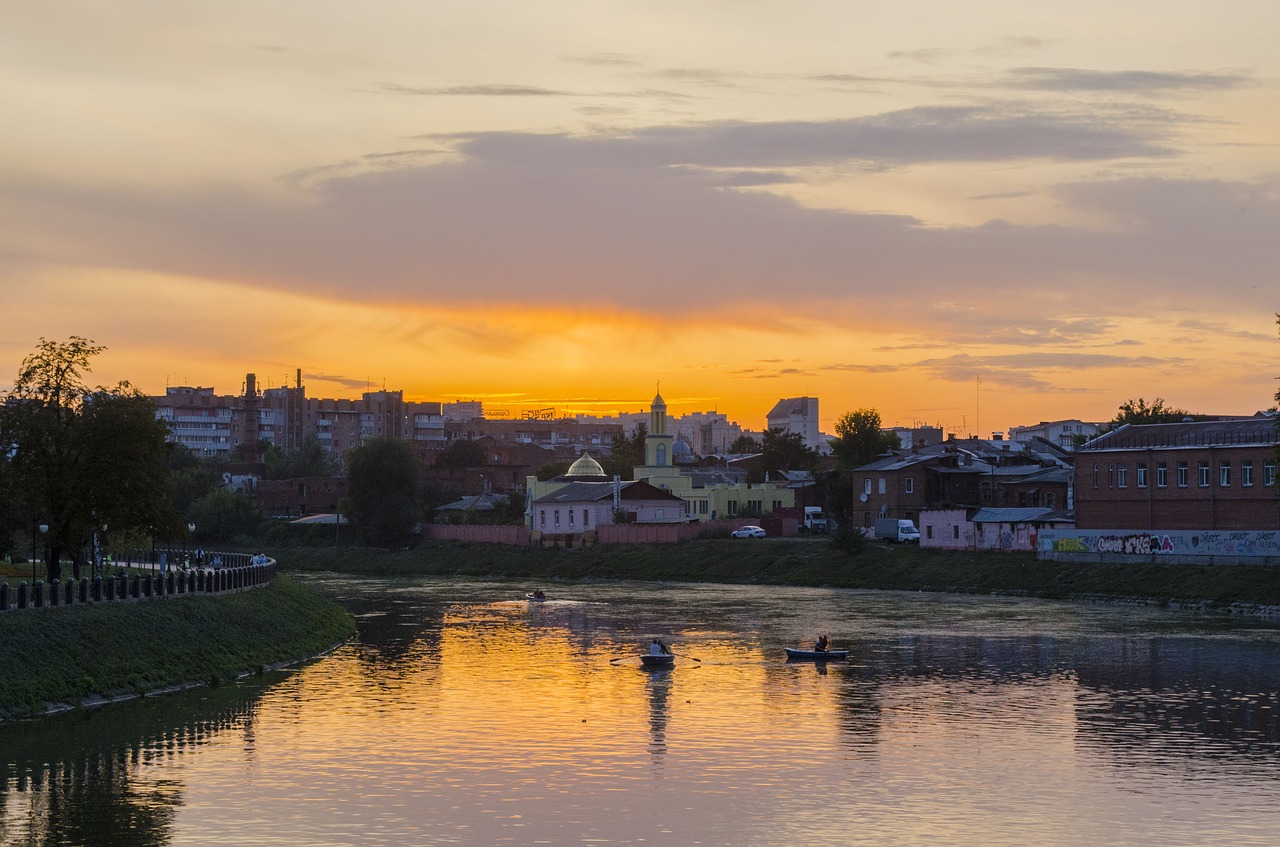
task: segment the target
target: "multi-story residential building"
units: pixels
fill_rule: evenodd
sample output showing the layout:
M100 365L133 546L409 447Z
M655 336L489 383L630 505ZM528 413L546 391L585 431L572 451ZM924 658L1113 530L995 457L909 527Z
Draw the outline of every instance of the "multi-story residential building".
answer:
M1103 428L1106 424L1085 422L1075 419L1039 423L1035 425L1010 427L1008 435L1011 441L1025 442L1037 438L1053 443L1065 450L1073 450L1076 445L1093 437Z
M803 437L805 446L814 450L827 451L827 439L822 436L819 426L819 399L811 397L781 398L766 416L768 429L779 429L789 433L798 433Z
M1074 485L1077 529L1258 530L1280 529L1280 506L1276 481L1278 424L1275 414L1260 413L1254 417L1121 426L1076 449Z

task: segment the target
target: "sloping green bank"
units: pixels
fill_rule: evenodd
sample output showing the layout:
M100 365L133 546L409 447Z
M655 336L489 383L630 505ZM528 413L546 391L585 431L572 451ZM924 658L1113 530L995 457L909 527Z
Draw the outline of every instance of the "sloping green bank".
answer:
M0 720L42 712L52 704L75 705L93 698L138 694L192 682L217 682L270 665L312 656L354 635L354 624L349 614L314 590L283 575L265 588L219 596L191 596L137 603L99 604L10 612L0 615Z
M1007 594L1055 599L1087 598L1201 604L1207 608L1224 608L1233 604L1280 605L1280 567L1230 565L1082 564L1038 561L1033 554L930 550L911 545L868 544L863 551L851 557L824 539L754 541L750 540L710 539L676 545L626 548L599 546L583 549L528 549L498 545L424 544L413 550L383 551L357 549L312 548L281 551L277 556L282 568L388 576L406 574L482 576L543 582L554 579L580 580L590 578L747 583L984 594Z

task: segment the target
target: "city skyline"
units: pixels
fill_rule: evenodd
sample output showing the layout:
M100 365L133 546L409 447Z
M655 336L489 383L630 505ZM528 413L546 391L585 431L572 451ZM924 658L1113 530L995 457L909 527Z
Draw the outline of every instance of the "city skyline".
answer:
M980 435L1050 419L1110 420L1122 402L1140 397L1207 414L1250 414L1275 403L1280 252L1280 63L1271 44L1280 9L1260 0L1013 7L988 2L883 8L839 2L605 5L576 2L262 6L237 0L209 8L130 0L118 5L60 2L10 9L0 40L0 104L12 118L0 146L0 267L8 331L0 341L0 390L41 338L88 337L108 348L94 363L93 383L129 380L148 395L182 384L233 393L251 371L263 387L290 384L298 366L313 396L350 397L386 386L413 401L482 401L486 408L608 415L646 409L659 381L672 414L716 410L752 429L779 397L819 396L825 433L843 411L875 407L886 426L924 424Z

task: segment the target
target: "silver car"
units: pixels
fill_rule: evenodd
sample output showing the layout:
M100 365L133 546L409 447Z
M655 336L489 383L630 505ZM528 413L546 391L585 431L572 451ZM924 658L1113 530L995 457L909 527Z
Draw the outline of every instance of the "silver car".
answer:
M734 530L730 533L732 538L766 538L766 532L762 527L751 525L747 525Z

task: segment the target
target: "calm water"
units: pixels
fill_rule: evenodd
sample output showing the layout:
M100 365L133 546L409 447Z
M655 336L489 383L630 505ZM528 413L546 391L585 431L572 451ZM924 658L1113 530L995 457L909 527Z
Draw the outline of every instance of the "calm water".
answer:
M315 579L358 615L359 640L303 668L238 683L0 729L0 844L77 845L815 845L1274 845L1280 842L1280 631L1258 625L1149 610L911 594L746 587L623 584L549 585L546 604L514 599L533 586L453 580L374 581ZM848 664L786 664L782 647L808 644L820 631L851 652ZM672 670L645 671L633 655L655 634L682 656Z

